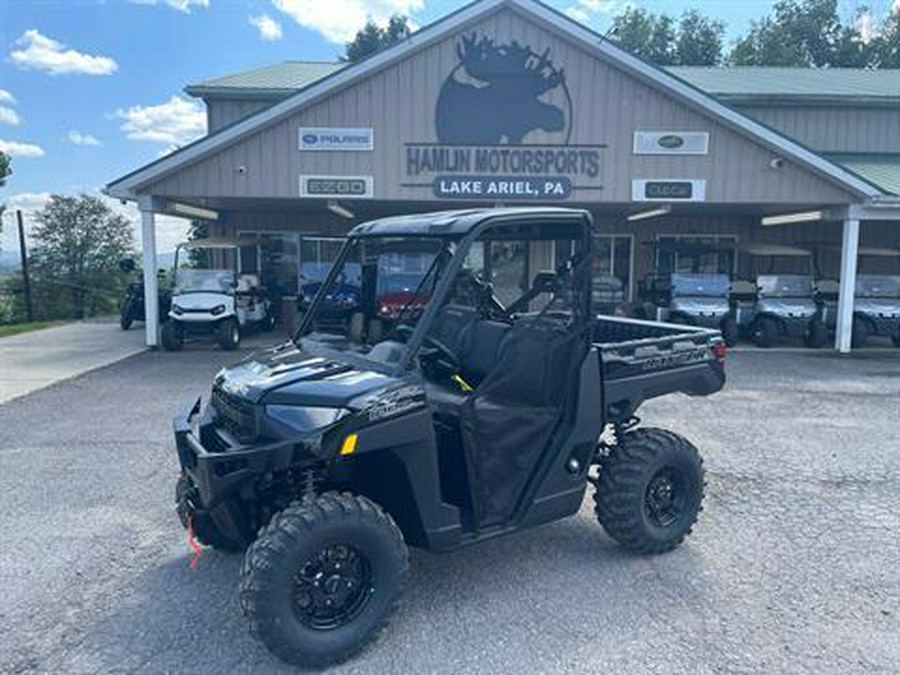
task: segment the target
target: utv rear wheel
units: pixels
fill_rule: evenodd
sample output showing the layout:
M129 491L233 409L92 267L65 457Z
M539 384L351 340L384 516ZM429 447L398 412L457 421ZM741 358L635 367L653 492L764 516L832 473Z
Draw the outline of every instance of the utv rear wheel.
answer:
M240 601L252 634L277 656L286 662L307 667L322 667L345 660L371 642L386 624L398 601L408 573L408 552L401 533L391 517L378 506L364 497L347 494L327 493L313 499L296 502L275 516L247 551L241 574Z
M183 332L176 322L170 320L162 324L162 342L163 348L167 351L178 351L182 349L183 345Z
M176 484L176 511L183 526L187 529L189 525L193 528L195 537L199 542L218 551L229 553L235 553L240 552L245 548L241 543L228 538L216 525L207 518L200 519L196 517L194 502L196 498L195 489L186 475L182 474Z
M739 337L739 330L735 317L729 316L722 320L720 327L726 346L731 347L735 346L737 344Z
M679 545L690 532L702 507L704 484L703 463L698 451L690 442L675 433L655 428L645 428L626 433L602 464L594 498L596 515L607 533L621 545L637 553L656 554L670 551Z
M222 350L227 351L235 350L240 345L240 331L238 323L234 318L222 320L218 327L218 342Z
M754 343L761 348L770 348L777 344L779 337L779 328L778 324L773 318L764 316L759 318L754 324L752 331L752 338Z
M820 319L813 319L808 326L806 338L806 345L811 348L819 349L825 346L828 342L828 330L824 322Z
M125 331L129 330L134 320L134 300L130 297L124 301L120 311L120 328Z

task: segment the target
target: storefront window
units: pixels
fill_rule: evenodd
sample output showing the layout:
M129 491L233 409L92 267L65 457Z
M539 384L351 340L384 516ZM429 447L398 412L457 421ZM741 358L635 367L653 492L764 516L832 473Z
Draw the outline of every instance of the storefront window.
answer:
M593 277L595 281L605 278L615 277L621 284L621 291L624 295L623 301L631 301L631 288L633 239L631 235L601 235L594 238L594 250Z

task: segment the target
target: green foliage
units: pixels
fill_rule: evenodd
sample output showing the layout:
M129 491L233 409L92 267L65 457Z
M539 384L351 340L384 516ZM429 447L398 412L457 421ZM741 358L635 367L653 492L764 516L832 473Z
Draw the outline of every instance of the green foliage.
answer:
M188 241L194 241L200 239L204 239L210 237L209 221L197 219L192 219L188 231ZM200 249L187 249L188 259L190 267L203 267L208 265L208 250ZM185 266L179 260L179 267Z
M7 179L13 173L11 165L11 158L0 150L0 187L4 187Z
M44 208L35 215L36 225L32 232L34 243L29 258L33 307L41 319L84 318L92 315L115 312L127 280L118 268L118 261L132 254L134 245L131 223L123 216L114 212L99 198L87 195L72 197L53 195Z
M394 45L404 40L410 35L411 31L408 18L400 15L394 15L390 17L388 25L384 28L380 27L371 20L358 32L354 40L346 45L345 54L341 60L353 63L361 60L375 53L380 50Z
M710 19L696 10L690 10L683 13L678 22L666 13L656 15L645 10L628 7L624 13L614 18L612 33L619 45L631 52L660 66L679 65L717 65L722 59L724 23Z

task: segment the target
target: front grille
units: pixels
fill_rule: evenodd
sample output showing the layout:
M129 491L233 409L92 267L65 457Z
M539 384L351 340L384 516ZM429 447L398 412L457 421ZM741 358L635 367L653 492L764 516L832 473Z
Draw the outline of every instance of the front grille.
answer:
M218 415L218 422L230 432L242 443L251 443L257 439L258 431L256 409L253 404L245 400L227 393L216 386L212 393L212 405Z

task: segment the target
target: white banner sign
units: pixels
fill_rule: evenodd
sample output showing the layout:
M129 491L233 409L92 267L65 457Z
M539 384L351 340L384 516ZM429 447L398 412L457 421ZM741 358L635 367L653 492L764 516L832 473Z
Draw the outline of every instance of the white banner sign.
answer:
M312 128L300 127L299 132L299 147L301 151L372 151L374 147L374 128L326 128L318 127Z
M300 197L335 199L363 199L372 198L374 193L374 180L372 176L337 176L303 175L300 179Z
M634 155L708 155L709 141L709 134L705 132L666 132L636 131L634 135Z

